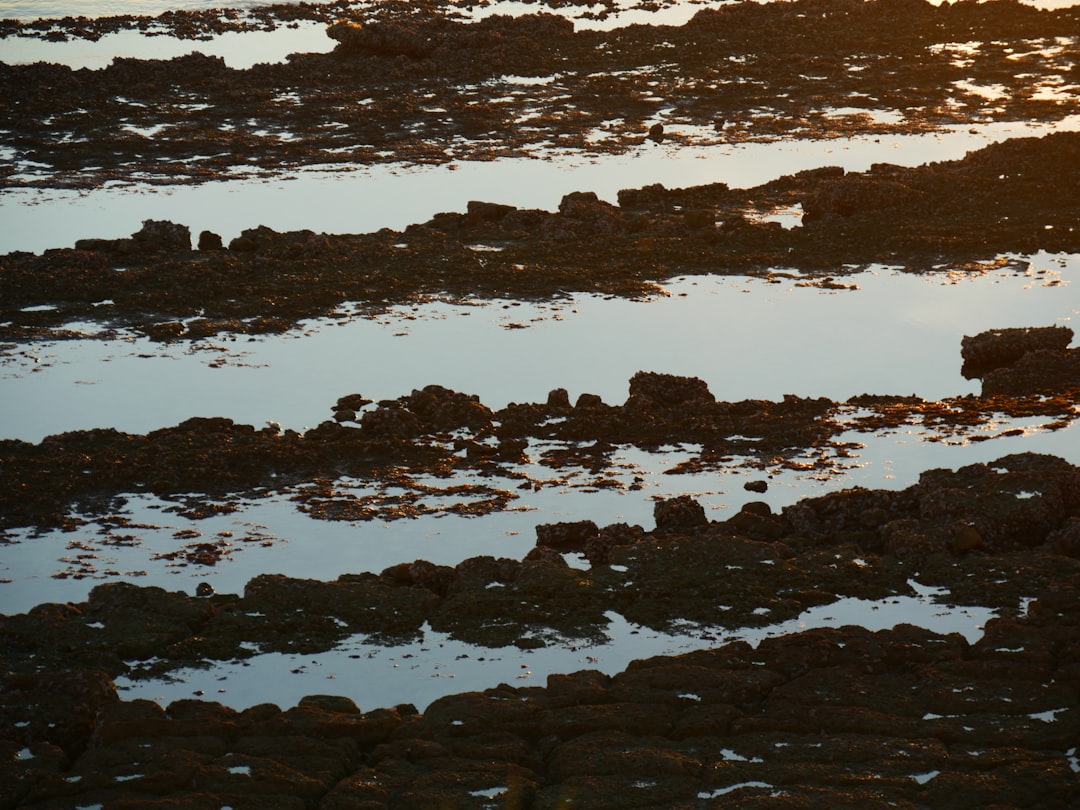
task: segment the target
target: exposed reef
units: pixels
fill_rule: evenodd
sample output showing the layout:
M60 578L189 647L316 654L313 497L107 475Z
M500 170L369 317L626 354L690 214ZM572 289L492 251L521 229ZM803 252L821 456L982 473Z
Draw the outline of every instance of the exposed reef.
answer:
M40 254L12 253L0 257L0 337L14 341L85 336L65 326L75 321L139 331L158 340L195 339L216 333L285 332L302 319L332 314L346 304L374 307L435 296L548 299L576 291L634 296L659 295L664 279L685 274L750 274L781 281L810 273L818 284L841 284L834 278L876 262L916 271L983 272L1003 253L1080 252L1080 133L1063 133L990 145L961 159L913 168L876 164L868 172L846 173L839 168L804 171L747 191L718 184L671 191L660 185L620 192L617 205L588 192L568 193L555 213L473 201L466 212L438 214L427 223L362 235L325 235L306 230L281 234L265 227L246 230L223 250L212 234L203 234L195 251L186 226L150 220L126 240L88 239ZM802 205L802 227L756 221L748 212Z
M356 166L385 162L439 163L522 155L542 156L557 148L600 154L656 146L645 137L659 125L664 146L927 132L949 125L996 121L1060 121L1080 111L1075 88L1077 9L1042 11L1014 2L932 4L907 0L802 2L742 3L701 11L683 27L634 25L608 32L575 30L571 21L548 13L465 22L442 15L433 4L379 3L372 9L332 3L287 5L268 12L288 20L324 16L339 46L331 54L293 54L286 63L231 70L222 59L197 53L171 60L116 59L103 70L74 70L56 64L0 65L0 115L6 123L2 143L14 154L1 165L0 186L94 187L108 181L199 182L249 172L312 165ZM68 27L74 32L106 22L83 21Z
M750 505L730 521L710 523L684 499L656 504L657 527L538 526L538 547L523 560L472 558L452 567L417 561L376 574L348 574L331 583L264 575L250 582L242 595L193 596L119 583L96 587L85 604L41 605L25 615L0 617L5 666L0 713L4 807L165 801L192 806L266 806L269 792L280 807L475 806L480 795L517 807L562 807L569 797L596 807L707 805L734 791L746 807L763 801L822 806L898 801L953 808L1071 806L1080 794L1073 744L1080 729L1079 696L1080 469L1053 457L1024 454L952 471L929 471L904 492L853 490L800 502L778 516ZM348 697L310 696L286 711L266 703L241 712L201 700L120 702L110 677L162 675L171 669L276 650L314 654L360 632L391 644L417 634L422 622L481 645L534 648L554 639L602 634L607 609L652 628L688 621L709 628L778 620L844 595L872 597L905 593L912 578L948 589L950 600L996 606L1000 614L975 643L905 625L875 633L854 626L765 639L756 650L741 642L672 658L638 661L614 677L593 671L551 676L545 688L500 687L438 699L420 715L410 704L364 712ZM570 569L554 548L587 549L598 539L603 549L588 570ZM363 694L363 684L335 683L352 694Z

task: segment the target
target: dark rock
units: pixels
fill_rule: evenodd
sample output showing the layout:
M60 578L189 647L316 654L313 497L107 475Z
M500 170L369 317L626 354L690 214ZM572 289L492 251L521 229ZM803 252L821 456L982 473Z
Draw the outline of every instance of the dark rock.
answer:
M574 407L578 409L594 409L602 407L604 403L599 395L588 393L582 393L577 399Z
M90 742L101 713L119 700L111 678L105 672L74 669L66 671L50 671L18 675L7 673L0 676L0 735L23 745L39 742L46 742L63 750L68 757L75 758L82 754Z
M386 57L403 56L416 59L426 56L433 50L434 44L417 23L406 20L384 20L365 25L355 22L342 20L328 27L327 35L339 43L336 49L346 54Z
M560 552L583 552L588 541L596 537L599 532L597 525L591 519L573 522L563 522L551 524L541 524L536 526L537 547L554 549Z
M467 213L470 219L480 222L492 222L500 220L516 210L515 206L481 201L469 201L467 204Z
M656 143L661 143L665 137L665 129L662 123L656 123L651 126L646 137Z
M482 404L476 395L467 395L436 385L429 385L420 390L415 390L405 400L407 408L419 417L428 428L443 431L453 430L460 427L466 427L477 430L491 425L492 411Z
M188 227L167 221L145 220L140 230L132 235L132 239L141 251L155 252L189 251L191 247L191 235Z
M688 229L694 231L714 228L716 224L716 214L714 210L710 209L695 209L687 209L683 211L683 219L684 223Z
M620 208L632 210L646 210L656 213L669 211L673 208L672 195L662 184L656 183L637 189L623 189L618 191L617 197Z
M1080 348L1074 349L1038 349L1026 353L1011 365L986 372L982 375L982 392L983 396L1002 395L1021 395L1040 392L1058 393L1080 386Z
M198 241L198 249L201 251L216 251L224 249L223 241L221 235L205 230L200 233Z
M1053 552L1073 557L1080 557L1080 516L1071 516L1061 527L1050 533L1047 537L1047 544Z
M567 390L563 388L557 388L549 392L547 399L547 403L548 407L559 408L569 408L571 404Z
M765 493L768 489L768 482L764 480L755 480L751 481L744 482L743 488L748 491L758 493Z
M654 515L657 530L671 530L693 528L709 524L704 509L698 502L688 495L682 495L674 498L658 500L654 505Z
M816 191L802 200L803 214L803 224L807 225L831 216L850 218L866 212L879 211L910 206L916 203L920 193L905 183L895 180L861 176L848 175L843 178L822 183Z
M637 405L650 404L665 406L680 406L692 403L713 403L715 400L706 382L696 377L689 377L642 371L637 371L630 380L629 387L630 402Z
M971 336L963 336L961 342L961 354L963 361L962 375L968 379L985 376L988 372L1013 364L1026 354L1040 349L1065 350L1074 337L1073 329L1062 326L1015 328L990 330Z

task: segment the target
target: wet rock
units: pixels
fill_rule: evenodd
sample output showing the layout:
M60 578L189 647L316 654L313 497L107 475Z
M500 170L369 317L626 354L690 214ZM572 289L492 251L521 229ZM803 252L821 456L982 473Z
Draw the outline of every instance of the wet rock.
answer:
M963 336L961 342L961 355L963 359L962 373L966 379L985 377L990 371L1011 365L1030 352L1042 349L1065 350L1073 338L1073 330L1063 326L1013 328L989 330L973 336Z
M587 539L585 544L583 553L592 566L606 565L610 562L612 550L616 547L625 546L631 546L645 539L647 535L641 526L618 523L602 527L596 536Z
M47 743L60 749L71 759L80 756L89 744L101 713L119 700L111 678L103 671L72 669L21 674L5 673L0 677L0 737L24 745Z
M592 393L581 393L573 406L577 409L586 410L601 408L604 404L600 396Z
M492 411L482 404L477 395L467 395L436 385L429 385L420 390L414 390L405 401L406 407L420 418L428 428L443 431L447 431L462 427L478 430L491 425Z
M1049 533L1080 505L1080 471L1057 457L1026 453L1008 456L990 464L969 465L956 471L934 470L924 472L913 489L918 499L919 519L946 527L958 524L976 530L985 547L999 550L1044 543Z
M547 397L547 406L550 408L569 408L571 405L568 392L563 388L559 388L551 390Z
M144 220L140 230L131 236L140 251L151 252L164 252L187 251L191 250L191 235L188 227L167 221L151 220Z
M1080 516L1072 516L1059 528L1050 533L1047 537L1047 543L1050 549L1056 553L1074 557L1080 557Z
M186 333L187 327L183 323L176 321L153 324L149 324L142 329L152 340L164 342L177 339Z
M628 405L672 407L696 403L713 404L715 400L706 382L696 377L689 377L642 371L637 371L630 380Z
M709 525L704 509L695 499L688 495L682 495L673 498L657 500L654 506L654 515L657 530L678 530L689 529Z
M645 186L638 189L623 189L618 191L617 198L620 207L629 210L645 210L657 213L670 211L675 206L671 198L675 195L670 192L660 183Z
M409 58L416 59L426 56L433 50L434 44L418 24L407 20L383 20L365 25L355 22L345 20L339 21L328 27L327 35L338 43L337 49L346 54L386 57L404 56Z
M360 421L362 430L366 433L381 439L408 439L419 435L423 430L423 423L418 416L398 403L392 403L387 405L381 404L375 409L364 412Z
M540 229L545 237L557 241L592 237L609 236L623 231L625 226L621 211L617 207L599 199L594 192L572 192L563 197L559 205L559 216L546 220Z
M716 212L711 209L688 209L683 211L683 220L687 229L691 231L698 231L715 228L716 222Z
M359 394L350 394L339 398L335 404L333 411L344 410L349 410L356 411L373 401Z
M1039 349L1028 352L1010 365L985 372L982 376L982 392L983 396L1004 395L1021 395L1041 392L1060 393L1080 386L1080 348L1074 349Z
M861 176L848 175L840 179L826 181L814 192L802 200L803 224L809 225L831 217L849 218L869 212L903 208L917 204L920 193L905 183L896 180Z
M537 547L553 549L560 552L583 552L588 541L596 537L600 533L596 523L590 520L584 520L573 522L565 522L536 525Z
M767 491L768 487L768 482L764 480L754 480L752 481L748 481L743 484L743 488L748 491L758 493L763 493Z
M205 230L200 233L198 241L198 249L201 251L216 251L224 249L223 241L221 236L208 230Z
M517 210L515 206L481 201L469 201L467 204L467 213L470 219L480 222L494 222L502 219L511 213Z

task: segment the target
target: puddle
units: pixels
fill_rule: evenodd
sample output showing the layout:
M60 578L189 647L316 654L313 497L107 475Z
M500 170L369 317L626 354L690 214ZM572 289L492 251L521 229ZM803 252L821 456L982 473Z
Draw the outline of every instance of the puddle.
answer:
M106 34L95 42L79 39L57 42L21 37L0 38L0 59L7 64L30 64L41 61L68 66L75 70L83 68L98 69L109 66L115 58L154 59L167 60L196 52L224 59L227 66L238 70L249 68L256 64L284 62L290 53L328 53L337 44L326 35L326 26L321 23L301 22L294 28L280 27L273 31L225 32L206 40L182 40L167 36L147 36L136 30L122 31ZM124 3L125 11L116 13L131 13L131 3ZM0 17L6 16L0 3Z
M285 572L296 578L333 580L344 572L379 572L391 566L420 559L451 567L468 558L483 555L521 559L535 545L537 524L590 519L600 526L622 523L654 529L653 499L688 494L701 503L709 520L727 520L749 501L764 501L776 512L800 500L858 486L899 491L915 483L924 470L990 462L1011 453L1030 452L1076 457L1068 449L1080 446L1080 428L1041 429L1048 420L999 418L978 435L995 435L992 441L972 441L961 436L943 439L938 431L912 426L877 433L847 432L836 437L844 445L839 456L815 448L804 454L805 469L747 467L739 457L702 473L670 474L679 464L697 455L698 447L688 446L652 452L625 446L613 447L607 469L598 475L573 465L556 469L539 463L548 444L534 443L526 450L531 462L505 468L545 483L540 489L520 489L521 478L471 473L442 478L416 476L417 483L445 488L458 484L480 485L507 494L507 509L476 518L444 512L394 520L320 520L303 513L289 493L225 498L228 509L199 518L182 515L187 498L180 496L168 501L150 495L126 494L102 515L76 514L88 522L72 531L15 530L0 550L0 615L24 612L40 602L83 602L94 585L120 580L194 594L197 584L208 581L219 593L242 593L247 582L260 574ZM748 493L743 485L754 478L768 480L766 493ZM219 546L207 563L200 563L195 551L205 543ZM352 498L378 491L355 481ZM616 482L616 486L595 486L598 477ZM586 563L568 554L574 568Z
M1059 324L1072 327L1080 306L1069 291L1080 273L1080 255L1037 254L1015 260L1013 267L925 277L880 267L840 279L859 289L835 290L801 285L799 277L743 278L698 276L674 279L664 285L668 296L642 301L583 295L544 305L498 300L469 306L441 303L396 307L378 318L346 316L311 322L285 335L164 344L146 340L70 340L9 349L0 355L0 396L6 404L0 437L37 441L50 434L103 426L140 434L196 416L221 416L260 427L272 421L300 431L329 419L334 401L355 392L374 400L393 399L432 383L476 396L495 410L513 402L543 402L553 388L567 388L573 401L581 393L595 393L611 405L626 401L629 379L640 369L702 378L718 400L781 399L786 394L844 400L861 393L915 395L932 400L978 391L978 383L961 377L960 337L996 328Z
M444 211L464 212L472 199L554 211L565 194L577 190L593 190L601 198L615 203L618 190L660 183L672 189L721 182L740 188L753 187L790 173L825 166L841 166L850 171L866 171L874 162L911 166L958 158L985 145L1016 137L1037 137L1056 131L1080 129L1080 115L1051 124L993 123L949 128L937 133L812 141L732 144L707 147L647 143L629 154L590 156L575 152L552 152L547 159L511 158L407 168L400 165L302 170L180 186L110 185L91 191L9 188L0 197L0 218L8 225L0 235L0 253L21 250L36 252L72 245L80 238L127 238L146 219L163 219L188 225L194 235L206 229L221 235L227 243L244 229L262 224L279 231L309 229L319 233L365 233L387 228L399 230Z
M419 642L388 648L372 646L362 638L352 639L328 654L310 656L270 653L205 669L177 670L173 681L116 679L117 688L125 699L150 699L165 703L197 695L240 710L268 701L289 708L306 695L331 693L349 696L364 710L410 702L422 712L437 698L464 691L491 688L503 682L515 687L545 685L548 675L589 669L613 675L625 669L632 660L712 648L719 642L746 641L755 647L763 639L814 628L860 625L872 630L887 629L904 622L945 634L959 631L970 643L982 636L982 625L996 614L987 608L946 606L934 600L948 595L911 581L918 596L896 596L874 601L848 598L808 610L794 620L759 628L698 628L686 635L661 633L629 623L617 613L607 612L609 643L589 646L555 646L526 652L513 647L491 649L465 644L424 625L424 638Z

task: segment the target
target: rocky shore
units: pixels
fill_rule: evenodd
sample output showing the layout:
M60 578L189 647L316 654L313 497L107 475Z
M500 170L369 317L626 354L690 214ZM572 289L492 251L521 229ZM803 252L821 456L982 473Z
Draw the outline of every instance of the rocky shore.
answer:
M437 296L457 299L498 296L541 301L576 291L640 297L661 292L657 285L674 275L723 273L823 284L875 262L919 272L984 272L1004 253L1080 252L1080 133L1062 132L1036 139L1015 139L973 152L963 159L910 168L879 163L866 172L846 172L838 167L801 172L750 190L730 189L723 184L670 190L658 185L621 191L615 205L590 192L571 192L554 212L473 201L465 212L444 213L400 232L387 230L361 235L326 235L307 230L281 234L265 227L246 230L226 245L214 232L201 232L196 242L183 224L147 220L129 239L81 239L74 247L0 256L0 338L18 341L86 336L63 328L72 321L100 324L105 329L135 330L158 340L194 339L220 333L285 332L302 319L329 315L347 303L376 307ZM752 211L802 210L801 227L787 228L754 218Z
M229 174L317 165L355 166L389 162L439 163L576 150L594 154L618 152L664 144L715 144L938 131L943 126L992 121L1061 121L1080 111L1076 93L1061 89L1075 74L1077 9L1042 11L1007 0L933 5L919 0L879 0L870 3L803 0L789 3L739 3L701 11L683 27L633 25L611 31L576 30L566 18L543 12L515 18L495 15L473 23L451 18L431 3L299 4L264 11L287 22L321 17L338 46L331 54L293 54L287 62L237 70L199 52L172 60L116 59L104 70L74 70L57 64L0 65L0 114L5 122L4 142L17 157L0 172L0 187L42 186L95 187L106 182L204 182ZM65 34L85 37L90 21L47 24ZM36 25L9 24L10 35L34 33ZM218 12L192 12L176 17L191 22Z
M903 492L852 490L798 503L777 516L753 501L728 522L711 522L688 496L657 503L655 529L583 523L539 526L536 549L523 560L473 558L451 568L418 561L375 574L347 574L330 583L266 576L250 581L243 595L192 596L120 583L98 586L84 604L48 605L0 621L6 673L0 710L6 807L141 806L421 807L712 806L737 799L742 806L850 806L891 802L939 807L1073 807L1080 799L1075 742L1080 731L1077 684L1080 664L1080 469L1054 457L1025 454L954 471L932 470ZM592 670L550 677L546 687L502 687L439 699L422 713L407 705L362 711L347 697L310 696L294 708L261 705L239 712L209 701L119 701L111 677L165 675L170 669L282 650L318 653L359 632L390 645L415 635L422 622L479 645L531 647L602 634L608 609L651 628L685 621L704 627L740 626L790 616L843 595L877 597L908 592L913 578L948 589L950 599L999 609L975 644L906 625L874 633L855 627L815 631L635 663L613 678ZM569 569L561 554L581 550L592 562L589 570Z
M479 555L448 565L421 560L319 580L263 572L237 593L141 587L97 568L92 550L53 576L104 580L82 599L0 616L0 808L608 808L789 807L1080 808L1080 478L1073 423L1080 411L1080 352L1068 327L1037 324L956 336L965 377L982 381L979 394L933 401L872 391L843 401L789 395L778 401L718 399L702 379L645 369L632 376L624 403L555 388L545 400L491 408L476 396L432 384L380 402L345 389L322 424L304 432L198 417L140 435L102 428L56 434L38 442L0 439L0 547L101 521L100 542L138 543L124 499L153 494L193 519L234 511L242 498L286 497L318 520L389 522L435 512L483 516L510 508L518 493L565 486L582 469L592 490L641 488L613 470L617 448L693 447L671 474L749 470L741 509L715 521L691 494L655 499L652 526L595 520L536 522L534 547L520 558ZM575 6L579 17L615 14L615 3L551 2L524 16L468 20L474 3L335 2L138 16L0 23L0 36L94 39L124 29L189 38L307 23L325 24L336 50L238 71L200 53L169 61L118 59L101 71L0 63L0 188L99 188L108 183L192 183L306 167L543 157L558 149L589 155L761 141L895 135L1006 121L1063 122L1076 115L1080 7L1043 12L1008 0L931 4L916 0L753 2L700 10L687 24L586 31L547 11ZM184 345L209 337L294 331L303 320L438 298L547 301L580 291L647 299L673 276L727 274L859 292L846 276L871 264L942 276L1028 269L1019 255L1080 252L1080 133L1066 131L996 144L943 163L804 170L746 190L725 185L626 188L613 200L570 188L554 212L479 201L399 231L341 235L252 227L233 239L150 218L128 237L0 256L0 358L55 340L141 337ZM701 634L715 642L708 650L636 661L617 674L588 670L549 676L546 685L465 691L425 705L357 706L364 684L334 682L337 694L238 709L205 699L124 700L116 682L160 679L276 653L326 654L357 638L390 649L435 631L480 650L534 651L604 641L614 614L643 629ZM1002 418L1040 417L1039 430L1064 436L1059 453L1016 452L954 469L927 469L907 488L841 490L774 509L760 499L776 469L829 471L850 449L851 434L917 428L933 439L979 442L1023 432L993 427ZM917 627L813 629L748 644L724 638L730 630L780 623L843 598L904 598L932 586L941 602L994 610L976 640ZM227 564L229 539L180 530L160 559L191 568ZM778 210L800 218L796 228L762 220Z

